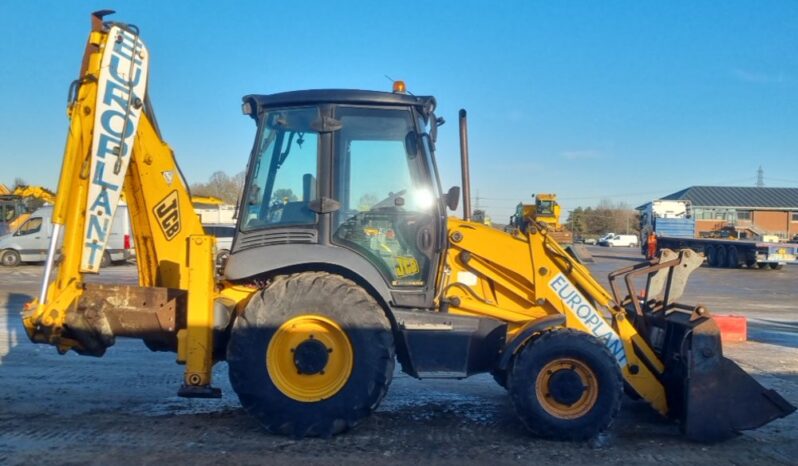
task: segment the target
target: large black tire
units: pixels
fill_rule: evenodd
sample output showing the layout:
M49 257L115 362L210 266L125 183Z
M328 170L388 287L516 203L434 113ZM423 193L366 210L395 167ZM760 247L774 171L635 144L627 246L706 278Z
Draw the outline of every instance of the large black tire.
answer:
M246 411L257 419L269 432L296 437L317 436L327 437L351 428L373 411L384 397L393 375L395 348L390 324L381 306L363 289L353 282L340 276L322 272L307 272L277 278L266 288L251 299L242 315L237 318L233 327L227 355L231 383ZM325 398L301 401L283 392L275 381L278 369L267 367L267 348L280 327L288 321L304 316L320 316L336 323L343 332L351 347L352 359L351 371L339 389ZM299 362L294 362L297 374L301 374ZM326 372L315 370L310 377Z
M769 266L771 269L776 270L780 270L782 269L784 264L774 263L770 263Z
M7 250L0 252L0 262L4 266L13 267L18 266L21 262L21 258L19 252L15 250L11 249L7 249Z
M733 246L729 246L727 253L727 262L726 266L729 268L739 268L741 265L741 261L738 252L737 248Z
M715 247L716 253L716 259L717 267L723 268L727 267L728 260L726 247L721 246Z
M613 356L599 340L586 333L571 329L561 329L547 332L527 344L516 356L510 375L510 395L517 414L525 426L536 436L560 440L584 440L592 438L609 428L620 409L623 392L623 382L619 368Z
M705 250L705 256L706 254L707 262L708 266L712 267L716 267L718 266L716 249L712 246L708 246Z

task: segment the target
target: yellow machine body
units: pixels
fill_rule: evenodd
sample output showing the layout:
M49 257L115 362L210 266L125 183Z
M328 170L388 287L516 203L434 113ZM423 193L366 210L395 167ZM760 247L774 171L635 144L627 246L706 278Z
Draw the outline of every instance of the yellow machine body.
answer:
M129 152L123 147L112 155L93 152L101 128L95 128L95 114L103 97L97 93L104 78L103 53L124 41L122 34L137 40L137 30L114 22L110 28L95 14L81 69L68 111L70 125L53 212L53 223L64 228L61 264L55 270L49 254L41 296L27 305L23 315L24 328L32 341L54 345L59 351L101 356L117 337L139 337L152 349L174 351L185 370L181 396L218 397L210 382L213 363L224 358L231 327L241 319L250 300L282 277L270 276L231 283L216 275L213 258L214 238L206 234L191 205L193 200L170 147L162 139L147 95L133 96L132 85L127 91L127 105L142 106L140 118L123 121L136 126ZM675 377L667 371L667 365L640 330L649 319L632 289L626 299L605 290L577 260L569 254L548 234L559 226L559 208L554 195L539 195L537 199L553 208L545 214L525 205L519 215L527 220L507 234L480 222L450 218L444 224L446 236L435 273L435 297L431 308L395 310L385 302L385 314L465 316L498 322L504 347L485 358L496 361L495 370L502 371L527 342L551 330L570 329L594 336L615 360L625 382L661 414L676 416L664 380ZM336 396L358 370L354 339L336 321L309 312L279 325L271 344L262 353L264 365L279 369L272 377L278 390L299 404ZM122 185L131 219L136 252L139 286L90 284L84 279L88 273L82 263L87 246L84 232L93 212L84 207L97 177L91 177L89 168L105 156L106 169L113 166L114 155L128 158ZM308 367L327 361L330 372L316 371L313 377L291 372L297 360L290 354L302 345L317 358ZM651 274L686 266L689 254L647 265ZM698 307L685 328L713 322ZM448 326L445 318L439 325L414 327L421 333ZM408 274L419 273L418 263L403 264ZM375 237L380 231L366 225L362 235ZM360 289L358 302L377 303ZM323 118L318 125L335 127L336 121ZM652 299L645 305L655 308L664 301ZM706 335L710 344L720 343L717 335ZM790 410L784 406L766 422ZM659 307L659 317L674 309ZM262 364L254 373L265 374Z

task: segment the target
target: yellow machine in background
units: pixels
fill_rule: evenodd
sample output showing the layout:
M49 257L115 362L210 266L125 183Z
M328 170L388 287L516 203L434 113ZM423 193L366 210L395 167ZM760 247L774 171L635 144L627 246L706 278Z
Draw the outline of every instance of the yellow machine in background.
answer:
M564 228L560 222L561 208L557 200L556 194L539 194L534 195L536 203L532 204L519 203L516 209L515 215L511 218L510 223L515 226L520 228L524 228L531 222L536 222L543 225L548 231L550 236L559 243L564 244L573 243L573 237L572 232Z
M8 188L4 185L0 184L0 234L11 233L17 230L30 216L30 208L26 204L26 199L37 199L45 203L54 204L56 196L48 189L38 186L19 186L12 190Z
M225 204L222 199L212 196L204 196L192 195L191 200L193 204L219 205Z
M54 204L56 199L56 195L48 189L40 186L19 186L10 194L24 198L31 198L38 199L46 203Z
M314 90L245 96L242 109L259 126L239 211L236 237L222 277L214 275L213 238L203 232L170 147L161 138L146 91L149 53L134 26L103 21L104 11L94 15L78 83L68 109L71 124L53 215L55 227L64 229L63 259L52 281L55 243L51 245L40 297L27 305L22 318L30 340L98 357L119 337L141 338L152 350L174 351L185 368L179 396L218 397L221 393L211 385L212 365L226 359L232 386L245 409L270 432L295 436L330 436L354 426L374 410L388 389L397 359L406 373L419 378L462 378L489 371L507 390L521 421L535 435L560 439L587 439L608 428L620 408L624 385L663 415L679 420L690 439L719 441L791 413L795 409L774 391L765 389L722 354L718 328L705 307L677 304L689 274L703 259L690 252L664 252L656 264L644 263L611 274L612 293L607 291L551 237L549 228L531 220L505 233L471 219L466 112L460 112L463 217L445 217L459 205L460 188L441 193L433 154L439 125L434 97L405 94L403 82L393 93L355 90ZM103 252L107 222L124 190L134 229L139 286L87 283L85 275L97 272L96 257ZM648 277L645 302L640 300L634 276ZM373 141L379 141L379 162L391 169L374 170Z

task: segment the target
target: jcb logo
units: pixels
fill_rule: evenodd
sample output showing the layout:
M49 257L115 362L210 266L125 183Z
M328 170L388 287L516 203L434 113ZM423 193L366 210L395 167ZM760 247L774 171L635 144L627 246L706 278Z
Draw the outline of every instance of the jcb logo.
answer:
M419 265L417 261L414 257L410 256L397 256L396 259L396 264L395 269L397 277L401 278L419 273Z
M181 230L180 220L179 201L176 189L168 195L154 207L154 214L167 240L172 240Z

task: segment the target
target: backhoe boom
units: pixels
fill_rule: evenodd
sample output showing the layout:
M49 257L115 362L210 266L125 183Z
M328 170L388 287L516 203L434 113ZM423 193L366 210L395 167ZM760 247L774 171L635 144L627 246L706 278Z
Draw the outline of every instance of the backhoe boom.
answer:
M54 280L49 280L53 264L56 229L46 267L41 297L28 305L24 317L25 327L32 341L52 343L62 352L72 349L83 354L101 355L114 339L114 335L154 338L153 346L178 351L178 361L187 363L186 386L209 387L211 359L213 302L216 295L212 259L214 238L206 235L192 207L190 194L170 148L161 138L154 121L146 86L149 52L140 40L134 27L116 23L103 23L101 12L94 15L80 75L67 110L70 126L53 214L53 225L64 230L62 259ZM109 227L122 191L125 195L131 219L140 287L118 286L115 293L107 294L107 288L85 283L85 275L97 273L109 231ZM173 337L154 336L151 322L161 322L160 332ZM114 301L114 295L128 298Z

